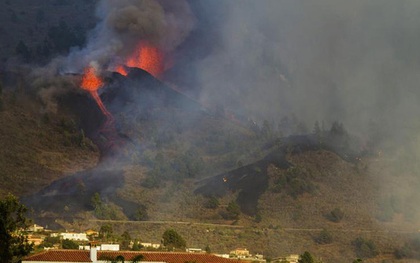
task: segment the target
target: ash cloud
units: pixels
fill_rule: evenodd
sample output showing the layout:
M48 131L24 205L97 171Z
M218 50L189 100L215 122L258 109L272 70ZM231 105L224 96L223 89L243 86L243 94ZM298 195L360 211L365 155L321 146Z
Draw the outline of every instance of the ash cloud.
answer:
M96 61L103 69L123 59L132 53L141 41L145 41L158 47L166 53L173 51L188 35L194 27L195 18L189 7L188 3L183 0L178 1L134 0L103 0L99 2L96 12L99 22L93 31L89 33L87 46L81 50L74 51L67 57L65 65L67 71L81 72L81 69L93 61Z

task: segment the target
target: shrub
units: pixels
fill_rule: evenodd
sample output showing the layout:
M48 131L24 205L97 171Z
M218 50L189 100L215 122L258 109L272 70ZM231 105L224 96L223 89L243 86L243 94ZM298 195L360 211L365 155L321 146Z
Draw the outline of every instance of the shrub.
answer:
M296 166L290 168L284 173L280 174L275 182L273 187L271 190L276 193L284 192L296 199L300 195L306 193L312 193L315 189L315 185L311 182L309 173L305 171L306 170Z
M182 236L177 233L174 229L169 229L165 231L162 237L163 243L163 245L167 248L172 250L176 248L178 249L182 249L186 247L186 242Z
M118 219L118 217L114 207L109 204L102 202L101 198L99 193L95 193L91 199L91 205L93 206L94 210L94 215L99 219L114 220Z
M144 258L144 256L142 255L138 255L136 256L132 259L132 262L135 263L142 261Z
M142 246L138 240L134 240L132 248L132 251L138 251L144 247L143 244ZM134 260L133 261L134 263Z
M420 234L418 237L411 240L405 243L403 247L399 248L394 251L394 254L397 259L409 258L416 259L420 259Z
M341 221L342 220L344 216L344 213L340 208L336 208L334 209L329 213L327 217L330 221L335 222L336 222L336 223Z
M319 235L315 238L315 242L319 244L329 244L333 242L333 239L331 233L325 229L321 231Z
M260 223L262 221L262 217L260 213L257 213L255 216L254 220L256 223Z
M115 259L115 262L124 262L125 260L125 259L122 255L118 255Z
M143 206L143 205L139 207L136 211L133 217L134 220L139 221L144 221L148 219L147 207Z
M161 184L161 179L157 176L153 175L153 172L148 174L148 177L147 177L142 181L141 186L142 186L149 189L154 188L159 188L159 187Z
M213 196L211 197L204 203L204 207L208 209L214 209L218 208L220 204L217 198Z
M313 187L312 184L305 180L299 178L295 178L289 183L290 189L289 188L289 193L293 198L297 198L300 195L307 192L311 192L313 191Z
M113 236L113 229L112 225L108 224L107 224L100 226L99 234L99 238L102 240L107 240L112 238Z
M120 245L122 250L129 250L130 247L131 237L128 231L124 231L120 238Z
M209 245L206 245L205 249L206 253L210 254L211 253L211 249Z
M40 247L44 248L47 247L53 247L54 244L59 244L60 242L60 237L53 237L50 236L46 237L40 245Z
M368 258L375 257L377 254L378 256L378 251L375 244L374 244L372 240L366 240L360 237L357 237L352 243L355 247L355 251L357 256L363 258Z
M73 241L68 239L66 239L62 241L62 248L65 249L78 249L79 245Z
M239 218L240 212L240 208L238 204L235 202L233 201L229 203L226 209L227 211L230 215L231 219L235 219L235 220Z
M298 263L315 263L315 260L311 254L307 251L306 251L301 255L300 256L300 260L299 258Z

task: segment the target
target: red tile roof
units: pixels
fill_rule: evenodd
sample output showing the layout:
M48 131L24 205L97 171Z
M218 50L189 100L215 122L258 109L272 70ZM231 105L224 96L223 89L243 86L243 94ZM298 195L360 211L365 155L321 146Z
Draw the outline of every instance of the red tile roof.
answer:
M142 255L145 257L140 261L156 261L172 263L184 263L188 262L201 263L241 263L241 260L223 258L211 254L199 253L173 252L157 252L135 251L98 251L97 256L98 260L110 258L115 258L118 256L123 256L125 261L131 261L135 256ZM51 250L27 257L24 261L40 261L73 262L91 262L89 251L83 250Z
M239 260L228 259L209 254L201 253L172 252L142 252L120 251L111 251L107 252L103 251L105 252L98 253L98 259L103 255L107 255L112 257L116 257L119 255L123 256L125 260L130 260L136 256L140 254L144 256L144 259L141 261L162 261L170 263L183 263L187 262L204 263L239 263Z
M48 261L65 262L92 262L90 259L90 252L85 250L47 250L49 251L41 252L41 253L30 256L24 259L24 261L43 261L50 262Z

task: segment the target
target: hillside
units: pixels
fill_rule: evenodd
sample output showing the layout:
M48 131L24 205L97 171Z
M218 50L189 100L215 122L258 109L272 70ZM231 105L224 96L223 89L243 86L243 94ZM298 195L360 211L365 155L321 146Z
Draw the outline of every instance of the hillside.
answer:
M381 183L393 177L383 173L399 161L387 155L357 152L356 140L341 132L334 135L331 131L298 136L278 137L274 131L267 135L262 128L244 125L204 108L141 71L134 71L133 75L125 77L112 75L101 96L115 117L116 137L112 137L103 129L104 119L88 94L72 88L58 98L59 113L39 114L42 105L30 98L31 91L21 92L6 91L3 96L4 108L1 115L4 151L2 193L12 190L33 210L36 223L59 229L63 228L81 231L110 223L118 234L126 230L133 236L145 241L158 242L164 229L172 226L181 233L192 247L210 246L213 251L225 252L241 246L249 248L252 253L264 253L268 258L308 250L329 262L358 257L353 242L358 238L374 241L381 258L394 258L393 251L415 236L418 227L411 207L393 207L389 218L389 209L383 206L392 195L392 188L387 195ZM325 245L318 237L326 230L330 239ZM117 148L107 148L109 140L113 140ZM403 177L411 176L408 171Z
M3 91L2 100L2 109L0 113L0 139L2 147L0 147L0 175L2 179L0 183L0 196L9 192L20 196L35 193L55 180L69 174L95 166L99 158L99 153L96 146L78 129L72 119L65 115L59 115L51 118L46 114L40 114L41 105L28 94L22 94L18 92Z

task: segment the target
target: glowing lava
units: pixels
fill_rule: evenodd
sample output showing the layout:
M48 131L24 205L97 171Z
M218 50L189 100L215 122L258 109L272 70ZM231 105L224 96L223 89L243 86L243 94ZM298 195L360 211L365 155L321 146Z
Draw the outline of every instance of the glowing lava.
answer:
M120 65L116 67L115 70L117 72L121 74L122 75L127 76L128 74L128 73L125 67L121 65Z
M106 120L103 124L99 130L99 137L103 138L98 146L103 151L108 153L115 153L117 149L116 147L122 145L123 143L119 138L118 134L115 128L114 119L112 115L106 108L97 92L104 84L101 78L97 76L94 68L90 66L90 67L85 68L84 73L81 84L81 88L89 92L96 102L102 112L106 116Z
M126 66L140 68L148 72L155 77L158 78L163 71L163 54L159 50L159 49L145 42L141 42L135 51L127 60L125 64ZM128 74L127 70L121 65L116 68L116 71L125 76Z
M103 114L109 118L113 118L111 114L106 108L98 94L97 90L103 86L103 81L97 76L94 68L90 66L91 67L87 67L84 71L84 74L82 79L81 88L85 90L90 92L91 95L95 100Z

